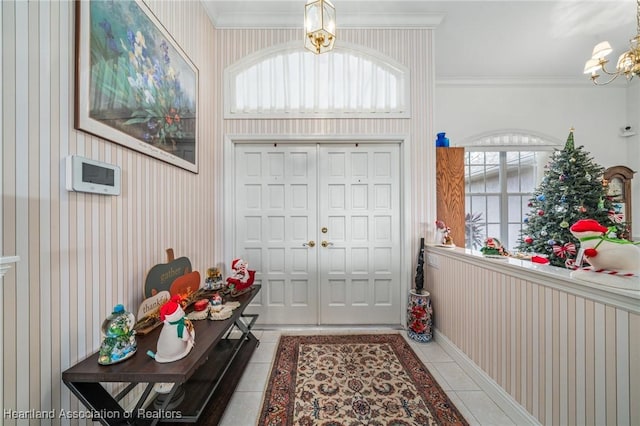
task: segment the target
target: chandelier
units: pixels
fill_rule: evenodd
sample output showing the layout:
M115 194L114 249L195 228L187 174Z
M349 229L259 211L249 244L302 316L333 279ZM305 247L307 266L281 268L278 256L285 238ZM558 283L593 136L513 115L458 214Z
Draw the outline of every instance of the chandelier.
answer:
M637 35L630 40L630 49L620 55L617 63L615 72L605 69L605 65L609 62L605 57L612 52L611 45L606 41L601 42L594 47L591 59L586 62L584 70L584 74L591 74L592 81L597 85L605 85L610 83L620 75L624 75L629 81L635 76L640 77L640 0L637 0ZM611 77L608 81L601 83L597 80L600 76L598 73L600 70Z
M305 38L304 47L317 54L323 53L332 50L335 42L335 7L327 0L309 0L305 7L304 25L305 31Z

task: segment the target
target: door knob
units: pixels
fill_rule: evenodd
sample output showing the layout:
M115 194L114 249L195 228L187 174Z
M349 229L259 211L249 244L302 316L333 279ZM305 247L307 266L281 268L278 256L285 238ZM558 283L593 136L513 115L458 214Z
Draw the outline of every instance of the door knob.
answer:
M308 241L310 242L304 243L301 245L304 247L313 247L315 246L315 242L312 240Z
M329 242L325 240L324 239L321 243L322 247L334 246L332 245L335 245L331 242Z

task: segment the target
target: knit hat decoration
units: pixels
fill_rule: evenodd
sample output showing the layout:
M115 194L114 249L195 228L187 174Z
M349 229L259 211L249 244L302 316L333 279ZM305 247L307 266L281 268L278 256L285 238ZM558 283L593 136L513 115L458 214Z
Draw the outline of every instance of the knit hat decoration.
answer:
M182 311L180 303L182 298L178 295L174 295L170 300L161 306L160 311L160 321L164 321L168 318L170 321L174 319L170 318L179 311ZM181 316L184 313L180 312Z

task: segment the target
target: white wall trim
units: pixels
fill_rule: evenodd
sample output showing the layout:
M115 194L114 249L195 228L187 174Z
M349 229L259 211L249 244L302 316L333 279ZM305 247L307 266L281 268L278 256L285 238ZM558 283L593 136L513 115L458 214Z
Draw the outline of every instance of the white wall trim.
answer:
M480 387L505 413L517 425L540 425L536 418L531 415L526 409L519 404L501 387L454 344L441 332L435 328L435 340L447 353Z
M400 184L401 191L400 198L400 229L401 234L400 275L400 326L406 324L407 296L412 275L411 239L407 237L411 228L411 172L409 166L411 159L409 146L410 142L410 136L405 134L387 135L329 135L325 134L309 135L251 135L245 134L241 135L227 134L224 138L223 149L224 169L223 193L224 213L223 247L224 264L229 266L233 257L235 221L235 212L233 200L233 188L235 188L235 175L231 172L234 168L235 150L235 144L266 143L299 144L320 143L324 144L331 143L339 144L344 143L396 143L400 144L401 179Z
M344 14L339 16L339 28L399 28L403 29L410 28L422 28L433 29L440 25L446 15L442 13L418 13L408 14L404 13L388 14L369 12L370 13ZM299 28L302 34L302 9L295 13L281 13L277 12L271 13L253 13L246 11L240 14L227 13L225 14L215 13L211 7L207 7L208 14L213 24L216 29L236 29L240 28L259 29Z
M640 291L622 289L576 279L571 277L571 270L553 266L536 264L529 261L513 259L495 260L484 258L479 252L466 249L444 249L427 245L426 250L432 256L439 255L452 258L459 262L463 262L489 270L496 271L508 276L531 281L543 286L609 305L636 314L640 314ZM631 279L639 279L635 277Z
M9 256L7 257L0 257L0 366L3 366L4 342L4 329L3 320L4 316L3 307L4 302L3 297L3 288L4 276L8 271L12 265L20 260L20 256ZM4 396L4 379L3 368L0 368L0 401L2 401Z
M409 135L397 134L371 135L364 135L360 134L354 135L339 134L331 135L324 133L319 134L311 134L297 135L293 134L279 135L266 135L262 134L258 135L250 135L246 134L238 135L225 135L225 148L227 148L226 143L229 142L233 144L238 143L287 143L291 144L304 143L335 143L339 144L348 143L398 143L402 144L409 139Z
M21 260L19 256L9 256L7 257L0 257L0 277L3 277L6 273L11 267L13 263L16 263Z
M571 87L577 87L588 88L593 86L592 81L580 74L574 77L558 76L554 77L524 76L515 77L503 76L478 76L474 77L466 76L456 76L436 75L436 87L458 87L463 88L486 87L560 87L564 88ZM629 84L624 80L618 80L610 85L602 86L608 90L613 89L625 89Z

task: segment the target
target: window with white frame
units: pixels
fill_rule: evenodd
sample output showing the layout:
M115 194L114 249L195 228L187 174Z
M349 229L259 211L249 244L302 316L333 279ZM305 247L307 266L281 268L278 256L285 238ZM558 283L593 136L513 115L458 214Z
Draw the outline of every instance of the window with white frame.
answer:
M465 179L466 247L479 250L487 236L498 238L506 248L510 250L517 245L523 225L523 219L529 210L528 202L542 175L542 165L546 162L549 152L560 146L560 142L547 137L512 131L507 131L477 137L464 144L465 148Z
M252 54L225 70L225 118L245 118L322 117L383 115L387 117L409 117L408 82L408 68L374 51L357 46L343 45L326 54L316 55L303 48L297 43L278 46Z

